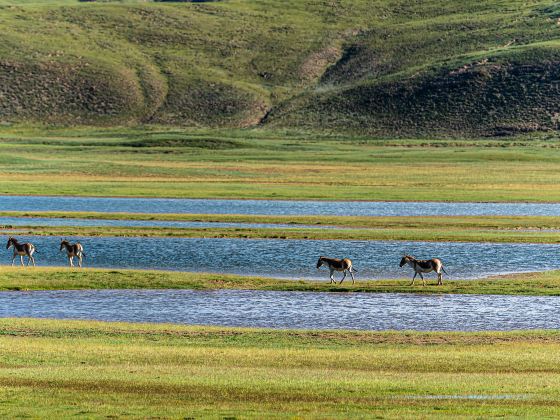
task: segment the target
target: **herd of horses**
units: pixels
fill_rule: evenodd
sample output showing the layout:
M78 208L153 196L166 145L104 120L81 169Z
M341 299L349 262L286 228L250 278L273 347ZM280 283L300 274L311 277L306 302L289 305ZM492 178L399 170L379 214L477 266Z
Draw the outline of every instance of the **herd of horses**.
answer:
M34 245L30 243L20 243L16 238L10 237L7 242L6 249L13 247L12 267L14 264L15 260L18 255L20 258L21 265L24 266L24 258L26 255L28 259L27 266L31 263L35 266L35 260L33 254L37 251ZM74 267L73 258L77 257L79 267L82 267L83 257L86 256L82 245L78 242L72 244L66 240L61 240L60 247L60 252L65 248L67 255L70 267Z
M409 255L402 256L399 266L402 268L405 264L414 269L414 274L411 285L414 285L416 277L419 274L422 280L424 286L426 285L423 273L437 272L438 280L437 285L443 285L442 272L447 274L440 259L436 258L425 260L419 260ZM321 256L317 262L317 269L324 265L330 270L330 283L338 284L334 278L334 271L342 272L343 276L339 283L340 285L346 277L347 273L350 273L353 285L355 281L354 273L358 271L353 267L352 262L349 258L340 259Z
M440 259L436 258L425 260L419 260L409 255L404 255L399 263L400 267L407 265L413 268L414 274L411 285L414 285L416 277L419 274L425 287L424 273L436 272L438 279L438 285L443 285L442 272L447 274ZM334 271L342 272L343 276L339 283L341 284L349 272L352 279L352 284L356 283L354 274L358 271L353 267L352 262L349 258L340 259L321 256L317 262L317 269L324 265L330 270L330 283L338 284L334 278ZM13 247L12 267L16 259L19 255L21 264L24 267L24 258L26 255L28 259L27 266L31 263L35 266L35 260L33 255L36 251L35 245L28 243L21 243L15 238L9 237L6 247L7 250ZM83 246L78 242L72 244L68 241L63 239L60 243L60 251L65 250L67 255L70 267L74 267L73 260L75 256L78 260L78 266L82 268L83 259L86 255Z

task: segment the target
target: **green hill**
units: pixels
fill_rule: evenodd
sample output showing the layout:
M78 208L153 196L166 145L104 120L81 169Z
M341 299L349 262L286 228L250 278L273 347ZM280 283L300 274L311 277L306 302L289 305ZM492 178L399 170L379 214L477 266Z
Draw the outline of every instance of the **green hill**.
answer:
M521 132L558 129L560 118L560 7L552 1L503 1L499 0L450 2L442 0L411 1L377 0L238 0L178 2L116 1L0 1L0 119L4 122L35 122L106 125L151 123L208 127L244 127L262 125L266 127L357 132L383 136L509 135Z

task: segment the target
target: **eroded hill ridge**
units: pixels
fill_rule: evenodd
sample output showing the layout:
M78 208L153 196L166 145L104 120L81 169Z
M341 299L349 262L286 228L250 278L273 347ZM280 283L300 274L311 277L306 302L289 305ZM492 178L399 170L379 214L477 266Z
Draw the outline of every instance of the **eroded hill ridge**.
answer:
M532 2L510 1L507 7L497 0L484 2L327 0L287 1L283 0L199 2L150 2L8 1L0 0L0 117L2 121L13 121L103 125L152 123L209 127L265 127L357 132L383 136L470 135L504 135L530 131L558 130L560 118L560 7L549 1Z

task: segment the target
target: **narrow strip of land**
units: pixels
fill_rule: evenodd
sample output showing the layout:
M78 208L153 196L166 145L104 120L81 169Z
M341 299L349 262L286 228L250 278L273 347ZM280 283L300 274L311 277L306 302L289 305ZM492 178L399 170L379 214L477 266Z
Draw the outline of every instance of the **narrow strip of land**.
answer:
M61 211L0 211L0 217L41 218L60 218L69 219L69 224L72 219L82 219L154 221L214 222L283 224L324 226L354 228L420 228L428 224L443 228L482 229L560 229L560 216L346 216L324 215L269 215L235 214L143 213L113 212L83 212Z
M360 240L395 240L477 242L560 243L560 217L530 216L493 216L477 217L473 216L439 217L361 217L339 216L276 216L252 215L174 214L98 213L64 212L0 212L0 217L20 217L22 222L22 226L5 226L1 229L7 234L15 233L33 235L62 236L122 236L235 238L275 239ZM101 227L72 226L75 219L98 220L167 221L241 223L269 223L271 227L148 227L105 226ZM26 226L25 220L32 217L51 218L62 218L67 220L67 226ZM274 227L277 223L294 225L290 229Z
M37 268L2 267L0 271L0 290L49 290L82 289L180 289L203 290L233 289L283 291L328 292L362 292L373 293L484 294L519 295L542 295L555 296L560 295L560 271L553 271L502 276L479 280L446 280L443 286L435 286L436 280L430 279L427 286L422 286L420 281L414 286L410 286L410 280L361 280L352 285L348 279L342 284L333 285L325 281L291 280L223 274L119 269L74 269L57 267Z
M393 418L442 416L560 417L560 334L556 331L461 333L310 331L252 329L20 319L0 319L0 399L0 415L7 418L20 417L60 418L65 417L205 417L209 416L255 418L299 417L356 418L379 416Z

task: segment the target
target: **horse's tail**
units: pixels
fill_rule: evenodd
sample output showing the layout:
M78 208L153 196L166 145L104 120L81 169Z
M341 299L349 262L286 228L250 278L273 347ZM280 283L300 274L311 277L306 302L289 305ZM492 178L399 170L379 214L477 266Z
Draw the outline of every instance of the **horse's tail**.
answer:
M351 268L353 270L351 271L358 272L358 269L357 271L353 265Z
M82 252L81 252L84 258L85 257L87 256L85 252L84 253L82 249Z
M441 267L443 271L446 275L449 275L447 271L445 269L443 265Z

